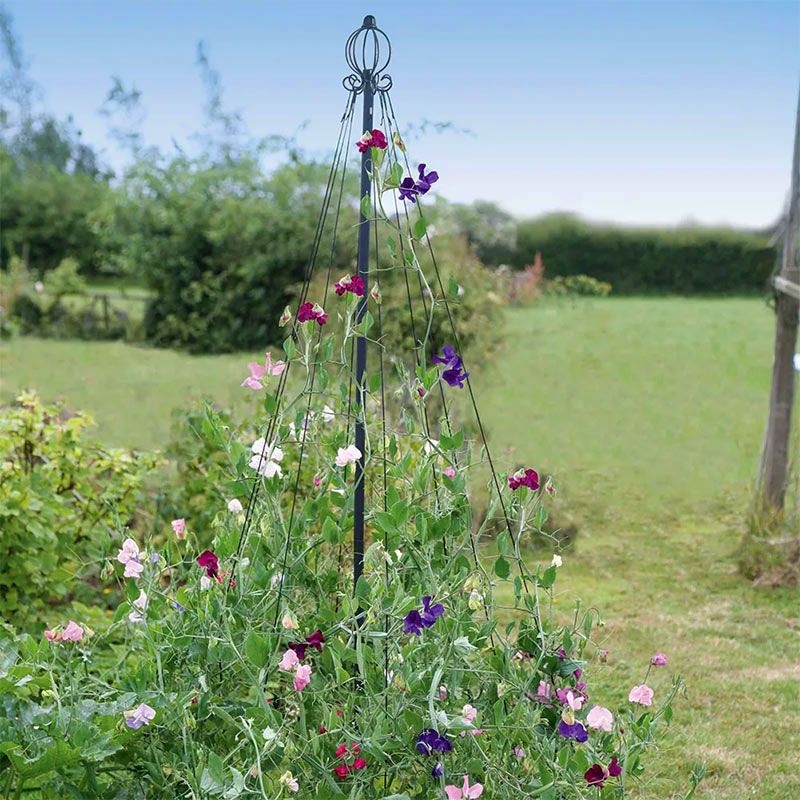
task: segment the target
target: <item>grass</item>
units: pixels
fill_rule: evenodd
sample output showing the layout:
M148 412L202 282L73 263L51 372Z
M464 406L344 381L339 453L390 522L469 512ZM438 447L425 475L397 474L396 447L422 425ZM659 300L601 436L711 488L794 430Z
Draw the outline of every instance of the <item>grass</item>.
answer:
M608 299L546 305L508 311L508 344L495 362L476 375L475 389L496 459L504 470L525 463L553 473L559 493L557 513L568 513L581 528L575 547L565 554L558 582L558 607L568 611L577 598L600 609L607 624L597 632L599 646L611 649L608 666L591 666L594 699L612 708L625 700L627 686L641 682L649 657L658 649L669 655L669 665L649 681L658 691L666 686L667 672L680 672L689 689L678 703L672 728L641 798L668 798L677 778L685 784L691 762L706 760L709 774L696 796L724 800L760 797L787 800L800 796L800 761L795 740L800 721L800 596L796 590L757 590L737 574L735 557L759 452L768 400L774 318L761 300ZM149 447L162 443L168 430L170 410L193 396L211 395L226 405L244 402L239 388L248 356L196 357L120 345L18 339L2 349L2 400L24 386L36 386L48 400L63 394L72 406L94 412L101 436L113 443Z

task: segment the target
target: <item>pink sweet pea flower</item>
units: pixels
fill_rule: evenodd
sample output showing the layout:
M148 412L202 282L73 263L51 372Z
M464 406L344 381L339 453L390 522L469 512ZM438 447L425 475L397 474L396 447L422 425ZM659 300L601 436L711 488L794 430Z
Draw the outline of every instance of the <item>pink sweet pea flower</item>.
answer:
M263 382L265 374L265 367L256 362L248 362L248 367L250 374L241 384L242 387L251 389L255 391L261 390L263 387Z
M339 448L335 462L337 467L343 467L350 463L354 463L360 459L362 455L361 451L354 445L351 445L345 448Z
M524 749L518 747L514 748L513 753L516 757L524 759L526 756Z
M537 697L543 700L550 699L552 691L552 687L544 681L540 681L537 691Z
M227 506L228 510L232 513L241 513L243 510L243 506L240 500L233 498L228 502Z
M594 729L601 730L608 732L612 732L613 722L613 714L606 708L601 706L595 705L589 712L586 719L588 726Z
M300 664L298 657L294 651L290 649L287 649L278 665L278 668L284 671L290 671Z
M633 686L629 694L629 701L646 706L651 706L654 693L652 689L645 684Z
M140 590L140 594L138 598L132 602L133 609L128 616L129 620L134 623L141 623L145 621L144 616L138 611L144 611L147 609L148 599L144 590Z
M120 564L127 564L130 560L139 561L140 557L140 552L138 546L134 540L128 537L123 543L122 547L118 552L117 559Z
M453 480L455 476L455 471L453 467L449 466L444 469L443 473L448 479Z
M126 578L133 578L138 579L141 575L145 566L137 561L131 560L125 564L125 569L123 575Z
M296 668L293 685L296 691L301 692L307 686L310 681L312 670L311 665L300 665Z
M667 657L664 653L658 652L651 658L651 665L660 666L665 666L667 663Z
M171 526L178 539L180 540L184 538L185 530L185 518L180 518L172 521Z
M445 787L445 792L447 796L448 800L472 800L481 796L484 787L478 783L471 785L470 787L467 774L465 773L463 787L460 788L453 785L449 785Z
M72 620L70 619L61 636L62 640L67 641L74 641L78 642L82 640L84 632L82 627Z
M463 706L461 713L466 722L472 722L476 717L478 712L476 708L470 704L467 704Z
M45 638L50 641L60 642L62 640L62 636L61 632L54 629L55 630L45 630L44 633Z

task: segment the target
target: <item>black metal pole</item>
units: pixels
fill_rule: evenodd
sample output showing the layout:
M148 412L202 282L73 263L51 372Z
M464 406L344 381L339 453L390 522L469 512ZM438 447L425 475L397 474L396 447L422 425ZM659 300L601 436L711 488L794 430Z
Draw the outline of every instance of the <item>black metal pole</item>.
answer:
M354 523L353 548L353 591L363 571L364 541L364 498L365 494L364 477L365 455L365 377L367 354L367 340L363 335L359 335L356 341L355 445L362 454L355 466ZM370 220L361 213L358 240L357 264L358 274L364 282L364 294L359 300L356 317L358 323L362 321L366 312L369 293L369 280ZM372 74L370 70L365 70L364 75L362 132L372 131L373 122L373 105ZM368 171L370 167L370 147L361 155L361 185L360 198L371 195L371 180Z

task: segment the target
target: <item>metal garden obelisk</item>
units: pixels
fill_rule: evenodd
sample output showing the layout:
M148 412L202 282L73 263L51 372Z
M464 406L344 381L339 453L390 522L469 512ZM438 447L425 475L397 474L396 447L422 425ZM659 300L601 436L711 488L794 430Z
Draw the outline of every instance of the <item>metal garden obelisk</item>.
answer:
M391 78L383 73L391 58L391 47L387 36L377 26L375 17L367 14L361 27L350 35L345 46L346 62L353 72L344 79L345 88L363 96L362 132L372 131L373 123L373 104L375 92L387 90L391 85ZM362 335L358 335L355 347L355 445L362 454L355 467L353 554L353 567L354 589L363 570L364 543L365 455L365 375L367 356L367 339ZM369 199L371 192L371 148L367 148L361 156L360 192L361 206L358 240L357 263L358 274L364 282L364 293L358 303L356 320L361 323L366 313L369 290L369 270L371 218L364 215L363 208L369 204L362 201L365 196Z

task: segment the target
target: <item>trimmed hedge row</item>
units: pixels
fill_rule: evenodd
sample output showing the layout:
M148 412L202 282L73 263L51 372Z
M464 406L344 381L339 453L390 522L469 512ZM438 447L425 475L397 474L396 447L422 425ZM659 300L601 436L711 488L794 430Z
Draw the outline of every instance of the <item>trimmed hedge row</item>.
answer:
M533 262L536 251L541 252L547 276L585 274L612 284L615 293L627 294L652 292L724 294L759 291L765 286L775 263L776 253L764 236L735 230L701 228L651 229L625 229L608 226L595 226L566 215L555 215L533 220L520 222L517 227L517 245L512 265L518 268Z

